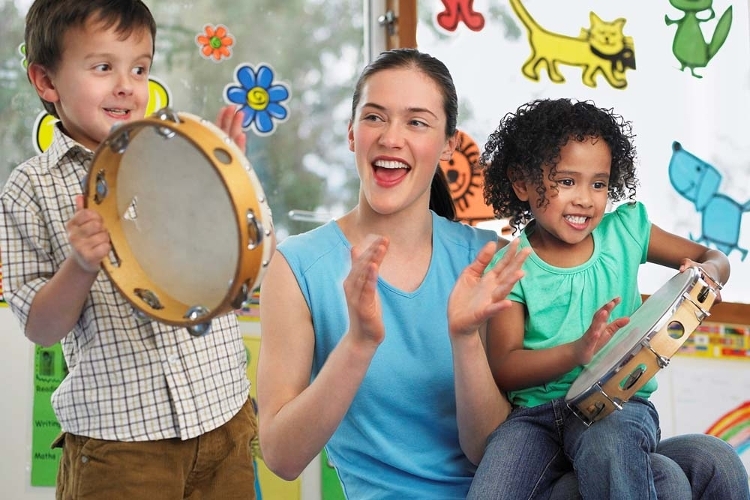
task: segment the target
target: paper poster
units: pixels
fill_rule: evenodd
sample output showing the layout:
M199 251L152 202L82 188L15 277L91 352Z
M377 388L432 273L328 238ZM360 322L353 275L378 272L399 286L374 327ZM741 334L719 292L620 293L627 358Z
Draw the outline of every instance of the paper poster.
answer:
M32 486L55 486L58 467L62 449L51 449L51 444L59 434L61 429L53 410L51 403L51 395L67 374L67 368L60 343L47 347L35 346L33 411L32 412L31 483Z
M273 474L264 464L256 437L256 442L253 448L256 471L256 500L299 500L301 493L301 480L286 481ZM251 396L253 401L257 401L256 380L257 363L260 347L260 336L244 335L243 339L248 355L248 368L247 373L251 383Z
M345 496L336 470L328 460L326 451L324 449L321 455L321 500L345 500Z
M693 333L686 339L677 354L687 356L707 358L718 358L750 361L750 325L723 324L707 322L699 325Z

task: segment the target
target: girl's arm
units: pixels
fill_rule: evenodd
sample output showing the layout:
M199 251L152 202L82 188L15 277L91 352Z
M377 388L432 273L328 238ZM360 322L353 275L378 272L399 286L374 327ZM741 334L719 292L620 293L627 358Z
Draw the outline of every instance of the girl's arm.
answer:
M550 348L531 350L523 347L526 308L523 304L515 302L508 308L491 318L488 325L487 348L489 363L495 381L500 389L510 391L544 384L556 379L578 366L586 364L591 360L594 354L606 344L617 331L629 322L629 318L619 318L608 323L610 313L619 302L620 298L615 298L600 308L593 316L591 326L578 340Z
M726 283L730 275L730 265L727 256L719 250L711 249L693 241L668 232L652 224L647 260L650 262L682 271L689 267L700 267L713 279L722 284ZM721 298L717 297L717 301Z

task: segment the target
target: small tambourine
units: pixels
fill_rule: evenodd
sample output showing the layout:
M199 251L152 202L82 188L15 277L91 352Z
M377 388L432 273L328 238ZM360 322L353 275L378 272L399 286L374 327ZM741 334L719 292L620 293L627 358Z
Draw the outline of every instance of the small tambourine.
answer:
M568 406L587 426L618 410L661 369L666 367L672 357L709 314L710 309L718 295L721 285L698 268L691 267L677 274L652 295L631 315L629 323L617 332L584 368L571 386L565 398Z
M274 247L271 212L259 181L246 156L220 128L199 117L165 108L148 117L117 126L96 151L84 187L84 206L101 214L110 236L112 252L102 263L103 270L138 313L163 323L186 328L195 336L209 331L211 318L239 308L260 283Z

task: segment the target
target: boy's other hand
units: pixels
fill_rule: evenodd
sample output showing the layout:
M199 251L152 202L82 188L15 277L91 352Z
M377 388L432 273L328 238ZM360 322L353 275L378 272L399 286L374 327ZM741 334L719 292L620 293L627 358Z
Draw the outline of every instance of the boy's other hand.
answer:
M215 124L225 132L235 143L244 154L247 140L244 130L242 128L243 114L235 105L229 105L222 107L217 115Z

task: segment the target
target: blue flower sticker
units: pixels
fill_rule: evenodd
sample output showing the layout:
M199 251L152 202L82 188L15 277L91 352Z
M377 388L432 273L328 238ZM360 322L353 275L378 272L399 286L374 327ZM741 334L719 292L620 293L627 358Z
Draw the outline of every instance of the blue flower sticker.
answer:
M235 71L235 79L239 86L230 84L225 87L225 98L228 102L240 105L244 116L242 126L245 131L253 127L257 134L263 136L271 134L274 129L274 121L283 122L288 118L288 109L281 103L289 98L290 94L288 85L282 82L274 82L274 71L268 64L259 65L257 71L249 64L240 64Z

